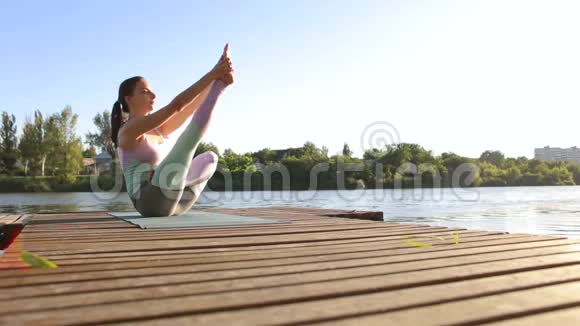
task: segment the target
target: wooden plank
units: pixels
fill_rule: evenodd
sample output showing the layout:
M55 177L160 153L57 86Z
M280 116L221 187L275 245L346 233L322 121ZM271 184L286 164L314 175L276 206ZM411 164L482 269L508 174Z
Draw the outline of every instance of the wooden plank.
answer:
M579 265L542 270L517 273L486 278L449 283L424 286L414 288L340 297L317 299L305 302L300 302L210 313L192 314L184 316L150 320L150 322L141 319L139 323L144 325L162 322L169 324L188 324L225 325L234 323L238 325L291 324L306 324L323 320L340 323L343 318L352 318L389 311L406 310L412 312L415 307L435 305L447 302L459 302L471 298L480 298L553 284L569 282L579 275ZM580 308L574 308L549 316L533 315L514 325L550 325L541 321L552 321L554 325L575 325L575 323L565 323L565 321L577 321L580 312ZM408 323L414 325L422 325L419 315L416 322ZM505 322L500 325L510 325L513 323ZM405 325L405 323L393 323L393 325ZM384 325L390 324L385 321ZM444 322L439 325L448 323Z
M289 264L300 264L312 262L335 261L354 259L393 257L397 261L409 261L427 259L447 258L485 253L503 253L507 251L526 250L531 253L530 249L550 247L557 247L566 246L574 242L567 240L553 240L555 241L531 242L500 246L502 245L479 247L472 247L456 246L451 250L423 250L397 242L385 243L381 246L376 244L359 250L348 248L337 250L331 247L318 250L311 250L307 253L290 251L252 253L247 255L216 256L212 255L208 256L188 255L182 257L161 259L149 257L145 260L142 256L139 260L133 262L124 260L112 265L96 264L88 260L82 265L67 266L58 260L46 257L58 263L61 268L52 273L69 273L73 272L114 270L130 268L143 268L161 266L204 265L212 266L219 262L219 269L224 269L273 266ZM6 274L1 274L6 278Z
M3 255L0 256L0 278L4 276L5 270L10 270L6 275L13 275L14 272L17 275L22 275L24 269L28 269L30 267L22 261L21 256L21 248L19 244L18 237L5 251Z
M288 251L299 252L307 252L321 248L361 248L363 251L367 247L373 248L373 241L351 243L347 242L331 244L300 245L292 244L266 246L226 248L202 249L187 249L165 251L161 250L138 251L124 251L108 253L80 253L53 255L48 252L46 257L50 259L56 259L60 264L65 264L67 260L100 259L131 257L135 257L139 260L146 259L150 256L159 255L166 256L193 253L198 257L205 255L217 256L218 255L242 255L254 252L284 252ZM555 240L552 238L540 238L517 235L505 235L505 242L514 242L513 238L517 242L533 242ZM472 242L474 246L489 246L494 245L487 242L496 240L495 236L486 236L476 241L464 241L460 244L463 246L470 245L465 242ZM448 246L441 246L437 245L432 248L434 250L441 247L441 250L449 250ZM411 246L404 246L405 250L411 248Z
M496 322L489 323L489 325L502 326L518 326L541 325L578 325L580 322L580 306L574 307L564 309L560 309L526 316L519 316L516 318L512 318Z
M438 233L463 230L459 229L440 228L438 227L431 232L427 231L413 232L396 232L385 235L385 231L375 230L361 233L347 232L332 234L320 233L322 234L296 235L279 235L268 237L251 236L245 237L236 237L225 239L192 239L170 240L132 241L128 241L123 244L123 250L142 250L152 248L163 248L167 250L187 247L192 248L238 247L243 246L268 245L290 243L312 243L336 240L338 238L346 240L365 240L397 236L404 236L422 234L429 234L433 235ZM59 253L70 252L102 252L119 251L119 244L112 242L106 243L84 243L76 249L68 249L60 243L48 244L40 246L35 246L33 242L27 248L36 251Z
M313 242L304 241L281 243L258 243L236 246L228 246L227 244L223 246L185 246L169 248L163 247L153 247L134 250L125 250L123 246L118 246L115 250L107 251L79 250L79 247L72 247L67 250L48 250L44 252L42 248L37 249L47 255L60 255L69 257L74 256L91 254L94 258L103 255L107 256L123 254L130 255L146 252L162 252L166 253L171 252L194 250L200 252L233 251L262 250L268 250L278 248L288 248L317 247L341 245L341 244L362 245L384 241L389 241L407 239L410 234L419 238L428 236L443 235L443 233L435 230L431 232L425 231L412 233L407 232L403 235L365 237L345 240L339 239L331 239ZM481 235L481 233L476 231L459 231L464 242L469 242L471 235ZM517 234L514 234L509 237L523 237L528 238L532 241L536 240L547 239ZM489 236L501 234L490 232Z
M547 285L574 281L580 278L580 265L575 265L556 268L538 270L464 281L373 293L347 296L343 297L320 299L302 303L289 304L283 307L276 306L261 309L264 315L255 310L244 311L241 313L237 311L221 314L220 318L251 320L256 323L263 323L272 317L271 321L278 321L282 318L287 321L296 322L322 318L326 319L341 316L347 316L376 313L382 311L416 305L465 299ZM10 305L0 306L0 313L20 313L40 310L70 308L99 304L127 302L134 300L153 299L170 295L166 292L162 292L166 286L143 289L114 290L100 293L83 293L51 296L49 300L39 300L35 298L14 299ZM171 292L172 296L189 294L186 286ZM249 291L240 295L240 299L251 293L257 291ZM227 304L235 304L230 299ZM278 320L269 315L275 314ZM251 317L255 313L259 313L255 317ZM265 290L260 290L263 295Z
M542 266L554 266L554 263L578 262L578 253L520 259L517 263L513 260L483 264L477 270L463 266L450 267L434 270L430 272L420 271L383 276L327 281L305 284L301 283L285 287L275 284L271 287L253 290L249 293L228 290L210 293L206 292L198 295L174 296L138 301L117 302L110 304L100 304L96 310L92 305L63 309L5 315L0 315L0 323L11 324L18 322L29 323L56 321L60 324L92 322L90 323L115 322L134 319L141 320L187 313L215 312L227 309L237 310L255 306L268 306L343 296L347 296L401 289L401 283L405 288L460 281L469 279L500 275L507 272L522 271L520 266L527 266L532 270ZM557 290L550 289L540 294L557 294L557 299L549 302L552 304L577 300L580 295L580 281L571 285L567 284L557 286ZM489 312L488 306L479 303L477 307L480 315ZM190 285L200 288L214 282L204 282ZM162 290L172 292L175 287L162 287ZM416 322L433 314L422 314ZM437 299L438 293L433 293L431 297ZM447 314L442 309L441 319ZM463 307L454 307L460 313ZM577 292L564 291L567 288ZM441 325L443 320L437 319ZM236 284L244 281L237 280Z
M389 252L393 252L394 249L417 249L414 247L404 245L400 242L396 245L398 241L388 238L388 240L375 242L371 241L351 243L347 242L326 244L319 243L302 245L290 244L266 246L246 247L203 249L191 249L162 251L156 250L137 252L121 252L94 254L67 254L58 256L52 255L44 256L52 260L57 259L58 264L67 265L65 260L72 259L89 259L134 257L142 260L150 255L169 255L183 253L194 253L197 257L210 256L227 255L241 256L242 255L255 252L260 253L272 253L281 252L309 254L309 253L332 249L343 250L348 249L350 250L359 248L363 251L371 249L375 246L382 243L388 247ZM554 238L548 237L541 238L516 235L504 235L501 237L498 235L484 235L482 238L481 233L473 233L473 241L471 235L464 236L460 246L491 246L498 243L492 242L498 239L507 243L520 242L534 242L554 240ZM435 244L430 250L449 250L452 248L445 244ZM229 258L224 256L224 260Z
M290 323L352 321L367 317L370 324L386 315L413 324L422 322L422 317L412 320L413 312L448 304L460 310L463 302L475 302L480 314L472 314L476 320L494 322L521 319L526 313L545 314L549 309L562 311L577 303L575 297L543 299L536 297L538 305L530 310L505 310L495 315L485 299L523 292L531 297L552 293L557 286L574 290L579 281L580 241L559 237L475 231L462 229L325 217L329 214L344 214L345 210L325 210L305 208L272 207L265 209L209 209L210 212L281 219L293 223L282 226L246 226L200 230L191 228L151 232L126 227L126 223L112 219L104 211L76 214L46 214L34 217L34 221L19 238L19 247L37 253L58 263L60 267L54 270L0 270L0 301L11 302L0 306L0 324L17 323L67 324L117 322L139 322L239 324ZM416 248L404 242L411 240L431 244L429 248ZM460 244L454 244L450 236L454 231L460 235ZM18 262L18 253L11 253L6 261ZM450 319L457 322L470 321L457 315ZM447 236L447 240L435 239L440 235ZM543 288L545 293L532 291Z
M362 325L409 324L434 325L464 323L477 324L546 311L580 306L580 281L570 284L559 284L526 290L467 300L417 308L410 310L399 311L368 316L359 316L347 320L341 319L341 325ZM489 307L495 307L491 311Z
M167 253L176 252L191 252L204 253L229 251L234 252L242 252L250 250L271 250L295 248L304 248L346 246L363 246L384 241L393 241L402 242L402 239L409 239L404 236L385 236L383 237L377 237L349 240L338 240L334 239L330 240L311 243L310 242L262 244L234 247L185 247L171 248L169 251L164 248L147 248L140 250L124 250L121 245L116 251L95 252L85 251L74 248L70 248L64 251L48 251L44 252L40 251L44 255L49 255L52 257L111 257L123 255L129 256L143 254ZM520 238L524 238L528 241L539 241L557 239L552 237L541 237L516 234L504 235L504 237L509 238L515 237ZM482 234L478 232L461 231L461 245L471 241L471 235L478 236ZM483 241L492 240L497 233L490 233L481 239L475 239L472 241ZM441 235L441 231L431 233L421 233L420 236L428 236ZM435 243L434 246L443 245L448 244ZM418 236L418 240L422 240L422 237Z
M454 233L469 232L462 229L436 228L412 229L397 229L393 230L374 228L373 229L353 230L336 230L332 232L321 231L301 233L297 232L287 233L273 233L265 236L259 233L249 234L243 234L203 235L200 236L184 234L179 235L168 232L162 235L148 236L146 234L114 239L110 239L106 237L99 239L59 239L39 241L33 239L26 243L32 247L41 247L45 249L50 249L58 247L65 243L72 245L83 245L84 248L107 248L109 243L114 244L118 247L118 244L125 242L127 246L132 245L136 247L143 247L142 244L149 248L157 245L162 246L167 246L173 243L177 245L181 242L189 242L194 241L200 245L205 245L209 243L216 245L220 243L227 245L245 244L249 243L254 244L264 242L270 243L275 242L299 241L301 239L309 239L310 241L340 239L356 239L372 237L399 236L417 236L428 233L433 234L437 230L443 236L449 237ZM147 242L146 245L139 242Z
M0 226L7 224L11 224L16 222L22 215L0 215Z
M91 291L158 284L180 284L188 282L203 283L204 291L226 291L237 288L264 287L352 279L364 280L377 279L382 281L394 274L408 273L407 283L418 281L412 278L417 277L422 283L431 278L442 277L437 273L455 267L468 271L472 270L476 274L501 262L505 265L502 269L512 270L520 268L533 269L535 265L526 265L528 261L547 262L551 264L572 264L580 261L580 254L574 251L573 245L569 248L561 249L563 253L554 248L545 248L533 249L534 254L544 254L544 256L531 257L523 252L516 251L504 254L500 260L497 254L482 254L478 256L466 256L443 259L421 260L408 262L398 261L394 258L378 260L352 260L319 263L237 269L219 269L217 264L213 268L205 266L173 266L149 268L90 272L59 275L53 272L40 271L29 274L36 276L24 278L7 277L0 280L1 284L0 298L15 298L38 293L54 293L62 290ZM456 279L456 274L450 276Z
M340 217L345 218L360 219L376 221L383 221L383 213L382 211L374 212L363 212L354 210L352 211L341 213L329 213L323 214L324 216L333 217Z
M419 260L427 254L429 258L450 257L486 252L487 253L517 250L527 250L533 248L551 247L574 243L569 240L538 241L530 242L520 238L515 238L510 241L506 239L498 240L485 246L481 246L476 243L464 243L459 246L441 247L434 247L427 251L395 243L385 243L381 246L372 246L356 248L328 248L316 249L302 248L302 250L286 250L257 252L251 251L245 254L232 254L228 252L222 252L220 256L215 253L203 255L197 254L187 254L182 257L176 257L170 256L164 260L152 257L138 257L133 263L125 257L119 257L118 264L107 265L103 264L93 264L89 258L86 264L69 266L49 257L45 257L59 263L60 268L51 272L51 274L70 273L74 271L99 271L124 268L136 268L168 265L202 264L223 263L227 264L240 263L251 265L265 263L274 266L292 261L292 263L303 262L310 260L320 261L333 261L351 258L361 259L366 258L391 256L400 259L404 257L408 260ZM10 273L4 272L0 275L6 279L11 276L19 277L37 277L33 274L23 276L17 271Z
M389 254L408 254L417 253L417 248L403 244L402 241L391 240L383 241L356 243L338 244L323 246L282 247L242 249L236 250L215 250L211 251L192 249L169 251L154 251L105 254L45 255L50 259L58 262L60 266L68 266L94 264L106 264L135 261L146 261L194 257L201 260L228 261L259 259L258 257L268 257L266 259L285 257L307 256L325 254L360 252L383 252L387 249ZM497 246L500 251L503 245L515 243L537 243L540 247L544 242L560 240L546 237L541 239L509 235L491 235L484 233L465 233L460 244L461 248L476 247L486 247ZM445 251L454 250L449 246L435 243L431 250L436 251ZM418 237L418 241L433 240L425 238Z
M364 231L384 230L386 232L398 231L399 232L419 230L433 230L429 227L409 226L390 226L380 227L356 225L354 226L335 226L300 228L253 228L249 229L236 227L228 229L224 228L214 229L212 230L205 228L204 232L199 229L146 230L130 231L99 233L81 233L68 231L64 232L51 232L50 234L34 235L27 233L26 237L29 242L56 241L56 240L73 242L78 240L89 241L102 239L113 240L124 240L128 237L132 237L144 239L156 238L160 239L173 237L174 238L231 238L237 236L268 236L290 234L306 234L323 232Z

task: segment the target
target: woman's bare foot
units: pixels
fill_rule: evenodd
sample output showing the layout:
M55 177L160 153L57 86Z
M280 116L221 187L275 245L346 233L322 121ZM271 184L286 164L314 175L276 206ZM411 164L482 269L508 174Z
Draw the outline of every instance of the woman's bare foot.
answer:
M231 72L217 79L223 81L226 85L227 86L233 84L234 80L233 72Z
M233 73L233 68L230 57L229 48L229 44L226 44L223 51L222 55L220 59L214 68L216 72L216 79L224 82L228 86L234 82Z

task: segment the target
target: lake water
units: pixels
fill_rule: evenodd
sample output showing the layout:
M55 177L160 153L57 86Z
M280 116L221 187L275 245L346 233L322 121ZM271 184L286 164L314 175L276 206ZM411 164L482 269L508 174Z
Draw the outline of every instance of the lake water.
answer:
M204 191L197 203L197 207L224 207L228 208L288 206L384 211L385 222L416 223L438 226L461 227L470 229L508 231L512 233L524 233L554 235L561 235L573 238L580 238L580 187L572 186L561 187L512 187L490 188L391 190L377 190L373 189L341 191L296 191L218 192ZM129 211L134 209L126 194L88 193L18 193L14 194L0 194L0 213L23 213L102 210L115 211Z

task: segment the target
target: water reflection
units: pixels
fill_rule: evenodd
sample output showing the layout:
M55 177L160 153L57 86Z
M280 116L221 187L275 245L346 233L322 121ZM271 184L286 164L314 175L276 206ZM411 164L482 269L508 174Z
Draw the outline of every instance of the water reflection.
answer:
M437 226L458 227L482 230L492 230L523 233L561 235L569 237L580 237L580 187L569 187L520 187L461 189L441 189L436 196L430 196L431 190L413 190L355 190L350 193L331 191L285 191L263 192L231 192L225 193L206 191L202 194L195 207L202 208L220 207L231 208L285 206L366 210L382 210L386 221L405 223L417 223ZM133 205L125 193L118 196L103 197L90 193L20 193L18 194L0 194L0 213L20 214L24 213L67 212L82 211L134 211Z
M0 212L4 213L13 214L25 214L44 213L65 212L69 212L80 211L81 207L76 204L46 204L44 205L4 205L0 206Z

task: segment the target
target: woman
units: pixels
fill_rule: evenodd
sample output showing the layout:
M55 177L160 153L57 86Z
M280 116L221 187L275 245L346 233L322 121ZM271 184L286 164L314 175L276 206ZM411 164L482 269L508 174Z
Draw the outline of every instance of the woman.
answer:
M229 54L229 47L226 43L223 53L215 67L199 80L177 96L165 107L151 114L156 96L147 81L141 76L129 78L120 84L118 98L114 105L111 118L112 140L117 150L124 176L128 194L138 212L145 217L180 215L188 211L195 202L208 181L216 170L218 157L216 153L208 151L193 157L197 147L207 129L213 110L220 95L227 86L233 83L233 70ZM191 120L166 157L160 161L159 143L178 128L192 115ZM128 119L123 118L128 115Z

